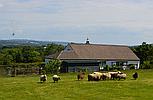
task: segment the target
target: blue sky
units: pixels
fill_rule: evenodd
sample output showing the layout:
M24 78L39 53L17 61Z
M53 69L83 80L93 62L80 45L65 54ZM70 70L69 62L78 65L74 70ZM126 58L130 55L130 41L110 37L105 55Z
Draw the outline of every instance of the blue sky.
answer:
M55 41L60 41L77 42L81 43L86 41L87 36L89 38L91 43L112 44L135 45L140 44L144 41L148 43L153 43L153 0L0 0L0 39L30 39L48 41L46 40ZM10 35L14 32L15 36Z

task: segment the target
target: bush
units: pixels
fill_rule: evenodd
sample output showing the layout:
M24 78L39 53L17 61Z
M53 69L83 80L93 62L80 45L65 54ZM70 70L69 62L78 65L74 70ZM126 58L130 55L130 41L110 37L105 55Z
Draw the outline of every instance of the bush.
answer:
M42 74L46 74L46 71L44 70L41 71Z
M115 65L114 67L113 65L113 70L120 70L122 68L119 66Z
M143 61L142 68L145 69L151 69L152 68L150 62L151 61Z
M135 69L135 65L133 64L128 65L130 66L130 69Z
M45 70L47 73L56 74L59 72L61 65L61 64L60 60L56 59L52 59L54 60L50 60L45 66Z
M106 64L105 70L108 71L109 71L110 67L107 65Z

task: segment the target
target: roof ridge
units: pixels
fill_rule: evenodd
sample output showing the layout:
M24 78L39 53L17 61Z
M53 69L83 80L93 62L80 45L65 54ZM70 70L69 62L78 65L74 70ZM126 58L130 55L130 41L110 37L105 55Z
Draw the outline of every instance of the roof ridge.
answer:
M59 59L64 50L62 50L57 57L57 59Z
M74 45L72 44L77 45L89 45L102 46L113 46L126 47L130 47L126 45L119 45L107 44L91 44L79 43L72 43L74 42L70 43L71 46L71 44Z

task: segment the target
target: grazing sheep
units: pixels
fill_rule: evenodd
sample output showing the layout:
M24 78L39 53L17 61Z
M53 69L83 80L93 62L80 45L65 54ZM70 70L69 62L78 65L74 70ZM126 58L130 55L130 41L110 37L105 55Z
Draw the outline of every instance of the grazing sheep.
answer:
M106 72L102 73L102 78L103 80L110 79L111 79L111 74L109 72Z
M44 82L47 81L47 75L45 74L43 75L41 75L40 78L40 82Z
M85 73L83 71L81 74L80 72L77 76L77 79L79 80L82 79L80 80L84 79L85 75Z
M102 80L106 80L108 78L106 74L103 74L101 77Z
M99 81L101 78L102 77L98 74L91 73L93 74L89 74L88 77L88 81Z
M92 73L95 74L100 77L100 79L104 80L108 79L112 78L111 77L110 73L105 73L97 72Z
M133 78L136 80L138 77L138 73L136 71L133 75Z
M113 72L107 72L110 74L114 74L121 73L123 72L117 71Z
M104 78L108 76L104 75L104 73L98 72L93 72L93 75L94 73L97 77L97 79L101 80L101 79L105 80L107 78Z
M122 72L118 71L116 72L107 72L110 74L111 78L109 79L114 79L112 80L119 78L117 76L118 74L122 74Z
M124 73L119 73L118 72L117 77L119 80L121 79L124 79L125 80L127 75Z
M93 72L93 74L103 75L102 74L101 72Z
M109 73L102 73L101 78L103 80L110 79L110 77L111 77Z
M53 79L54 83L59 81L57 80L60 80L60 77L57 75L53 75Z
M88 74L88 81L94 81L94 75L92 74Z
M111 75L111 79L114 79L112 80L117 79L117 77L118 73L112 73Z

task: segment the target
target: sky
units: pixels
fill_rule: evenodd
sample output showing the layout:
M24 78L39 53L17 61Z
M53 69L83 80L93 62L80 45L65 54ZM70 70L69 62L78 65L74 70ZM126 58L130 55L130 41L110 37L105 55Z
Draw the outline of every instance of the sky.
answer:
M27 39L47 41L58 41L69 42L84 43L88 37L91 43L106 44L114 44L133 45L137 45L143 43L141 42L153 43L153 0L0 0L0 39L4 40L5 39ZM15 35L13 36L13 32Z

